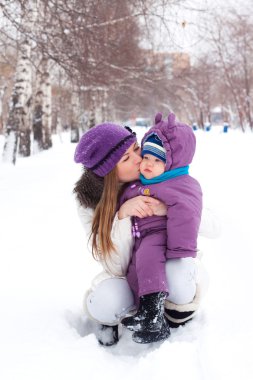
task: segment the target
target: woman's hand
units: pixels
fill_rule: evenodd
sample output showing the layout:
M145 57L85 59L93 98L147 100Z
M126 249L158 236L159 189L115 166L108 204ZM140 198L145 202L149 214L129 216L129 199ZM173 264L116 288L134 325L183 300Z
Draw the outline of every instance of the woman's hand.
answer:
M166 215L166 208L164 204L158 200L151 197L145 196L137 196L137 197L127 200L120 208L118 212L118 217L119 219L123 219L129 216L136 216L142 218L143 218L154 215Z

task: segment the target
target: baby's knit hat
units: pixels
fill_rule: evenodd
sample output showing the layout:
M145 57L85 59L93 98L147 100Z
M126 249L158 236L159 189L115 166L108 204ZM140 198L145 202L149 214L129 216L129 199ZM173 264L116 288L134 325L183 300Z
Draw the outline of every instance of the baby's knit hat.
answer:
M152 135L148 137L146 141L144 142L142 151L141 153L142 157L146 154L150 154L158 158L164 162L165 164L166 162L166 151L163 146L161 139L155 134L152 134Z
M76 148L74 159L76 163L82 163L87 168L99 176L103 177L111 171L116 165L123 155L132 144L136 142L135 134L130 131L130 130L118 125L110 123L103 123L92 128L85 133L81 138Z

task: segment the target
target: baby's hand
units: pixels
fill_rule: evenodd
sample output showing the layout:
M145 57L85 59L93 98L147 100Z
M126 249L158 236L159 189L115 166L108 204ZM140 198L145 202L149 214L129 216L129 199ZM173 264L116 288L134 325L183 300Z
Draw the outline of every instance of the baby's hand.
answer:
M123 219L127 217L128 216L136 216L140 218L143 218L154 215L154 210L153 212L152 205L155 209L155 206L159 205L161 202L151 197L147 196L137 196L137 197L127 200L120 208L118 212L118 217L119 219Z
M167 207L162 201L156 200L160 203L156 204L149 205L152 210L154 215L159 216L163 216L167 215Z

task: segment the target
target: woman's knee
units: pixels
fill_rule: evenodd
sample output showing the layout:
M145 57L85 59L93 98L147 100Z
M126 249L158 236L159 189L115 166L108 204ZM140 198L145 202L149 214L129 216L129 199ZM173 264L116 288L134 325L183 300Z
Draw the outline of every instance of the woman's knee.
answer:
M180 259L173 259L167 260L166 265L166 275L169 288L169 293L168 300L176 304L185 304L191 302L195 296L196 292L197 272L197 267L193 258L184 258Z
M111 278L100 282L94 290L88 293L84 301L86 310L91 318L97 321L102 324L110 325L114 325L120 322L120 319L124 316L130 311L134 309L134 298L131 290L126 280L122 278Z

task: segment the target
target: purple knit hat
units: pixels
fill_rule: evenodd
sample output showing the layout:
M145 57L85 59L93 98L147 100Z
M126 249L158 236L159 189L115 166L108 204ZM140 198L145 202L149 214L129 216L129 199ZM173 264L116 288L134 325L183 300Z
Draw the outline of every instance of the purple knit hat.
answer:
M136 142L135 134L132 133L127 129L121 126L110 123L103 123L92 128L85 133L81 138L76 148L74 159L76 163L82 163L87 168L99 176L103 177L111 171L116 165L123 155L132 144Z

